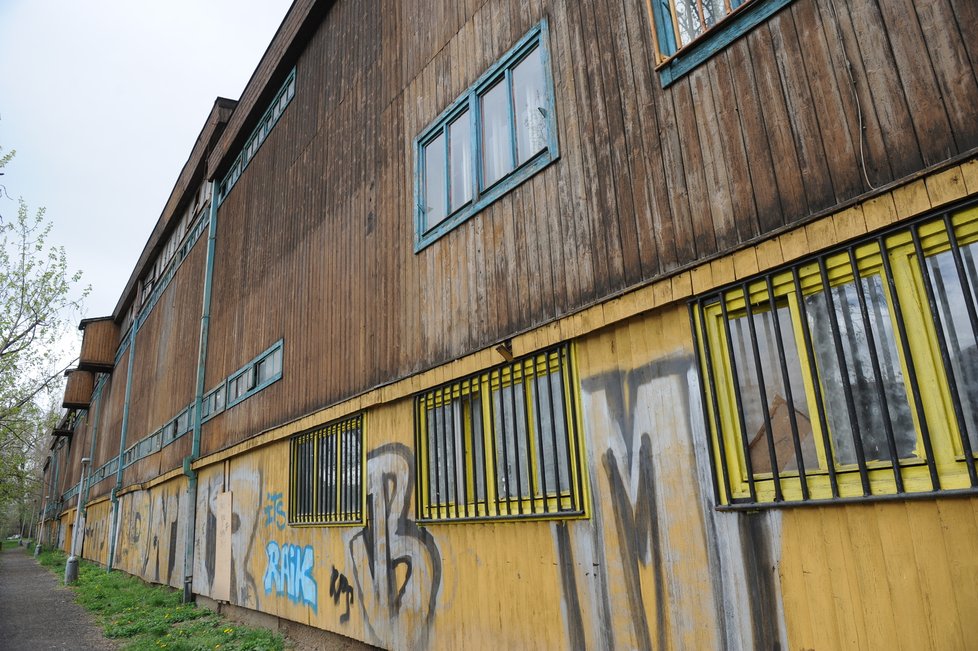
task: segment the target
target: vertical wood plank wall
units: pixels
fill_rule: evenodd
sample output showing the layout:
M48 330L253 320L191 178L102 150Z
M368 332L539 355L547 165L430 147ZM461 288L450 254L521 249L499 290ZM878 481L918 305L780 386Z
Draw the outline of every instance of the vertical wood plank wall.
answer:
M651 33L642 1L497 0L435 3L391 0L366 13L357 3L336 2L297 60L296 96L220 209L207 381L208 389L281 337L285 340L284 380L207 424L204 451L217 450L276 424L390 380L443 363L692 262L738 246L978 146L978 124L966 114L978 101L972 43L978 38L975 10L964 0L919 0L894 3L798 0L665 90L653 68ZM548 18L561 159L417 255L413 251L413 138L534 24Z
M200 319L206 258L206 230L185 260L181 263L163 294L137 333L135 341L135 356L126 447L159 429L194 401L200 331ZM144 482L178 466L189 449L185 437L165 447L161 453L148 456L127 469L124 478L125 483Z

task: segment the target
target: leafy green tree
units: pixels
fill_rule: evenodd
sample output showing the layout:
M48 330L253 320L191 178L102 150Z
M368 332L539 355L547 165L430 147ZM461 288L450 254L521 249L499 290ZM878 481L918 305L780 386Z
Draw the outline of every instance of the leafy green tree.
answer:
M10 513L12 505L21 520L27 503L32 503L39 489L39 474L44 451L42 443L58 416L63 374L75 361L64 363L68 354L63 343L69 338L70 328L80 311L82 301L90 290L78 288L81 272L69 272L65 250L48 242L52 224L46 220L43 207L32 212L21 197L16 202L16 217L11 217L0 209L0 513ZM9 164L16 152L3 153L0 148L0 171ZM0 185L0 208L13 200Z

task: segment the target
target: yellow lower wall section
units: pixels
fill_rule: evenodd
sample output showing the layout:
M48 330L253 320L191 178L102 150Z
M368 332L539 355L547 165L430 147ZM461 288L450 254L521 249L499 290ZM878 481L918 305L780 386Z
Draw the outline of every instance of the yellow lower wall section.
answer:
M972 649L978 646L973 627L978 608L978 498L951 499L838 506L791 510L784 512L781 575L784 593L784 608L792 649L887 649L925 650Z
M186 537L185 528L188 522L186 489L187 483L186 478L180 477L149 489L124 493L119 498L119 529L113 566L150 582L167 584L173 587L183 587L183 569Z
M111 524L111 501L104 500L87 506L84 524L84 540L82 546L82 557L86 559L104 566L108 564L109 545L109 532Z
M435 524L421 526L415 521L415 468L412 400L402 399L367 410L365 423L367 524L353 527L292 527L287 524L289 447L286 440L231 457L200 470L197 516L194 592L394 649L563 649L648 648L665 649L768 648L782 643L776 584L778 514L743 516L716 513L695 450L698 439L704 441L687 313L677 306L653 317L637 317L577 341L580 417L585 439L585 473L591 492L590 518L578 520ZM727 601L753 604L733 614L722 612Z
M686 306L673 306L592 332L574 342L579 384L576 393L584 435L584 473L591 496L586 520L419 525L415 516L416 483L412 399L402 398L366 409L365 430L367 523L348 527L295 527L288 525L289 443L287 439L222 458L198 471L193 592L393 649L968 649L975 640L966 627L978 609L978 500L966 499L775 509L750 514L716 511ZM116 567L149 580L180 586L189 507L184 477L120 495ZM85 557L106 563L112 505L105 500L87 509Z

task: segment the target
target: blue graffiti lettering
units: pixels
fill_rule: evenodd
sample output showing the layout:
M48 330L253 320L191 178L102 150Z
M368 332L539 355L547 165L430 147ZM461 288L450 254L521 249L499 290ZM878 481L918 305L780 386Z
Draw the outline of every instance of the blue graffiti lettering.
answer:
M295 603L304 603L317 613L318 601L318 586L312 575L314 564L314 554L312 546L303 547L271 541L266 546L267 565L263 579L266 596L273 593L280 596L286 596Z
M284 507L283 493L280 492L276 493L268 493L266 498L270 503L266 504L264 508L265 520L265 525L269 526L273 524L280 530L284 530L287 523L287 516Z

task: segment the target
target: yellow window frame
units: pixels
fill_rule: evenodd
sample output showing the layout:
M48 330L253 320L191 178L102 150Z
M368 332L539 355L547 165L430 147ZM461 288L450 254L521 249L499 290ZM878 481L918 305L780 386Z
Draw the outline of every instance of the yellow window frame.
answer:
M945 369L920 267L930 257L950 250L950 241L941 218L919 225L920 248L926 260L919 260L909 228L885 236L884 245L892 274L892 287L886 277L879 243L876 239L852 248L857 268L853 270L848 250L823 258L829 288L879 274L916 438L915 457L898 460L905 493L926 492L932 489L921 424L915 402L907 360L901 340L893 294L895 289L905 330L907 347L913 362L921 408L929 435L933 461L942 489L951 490L970 486L962 443ZM826 290L817 261L753 280L722 293L727 317L719 300L694 312L694 325L700 334L697 343L701 364L711 364L711 369L700 368L705 379L712 370L713 383L705 383L705 413L709 420L712 455L717 462L714 471L719 482L728 481L732 501L750 500L750 483L747 477L745 438L738 412L726 324L746 316L745 285L754 315L787 306L791 323L780 323L783 338L791 336L798 354L798 370L804 386L804 397L794 396L795 401L805 400L819 467L805 469L810 500L833 498L828 469L834 439L818 408L813 376L824 386L824 379L815 359L808 357L801 309L794 276L804 298ZM898 492L891 461L865 461L872 495ZM954 213L951 220L959 247L978 241L978 207ZM839 498L864 496L857 466L853 464L834 464ZM788 502L803 500L800 472L792 470L779 472L781 497ZM774 472L753 474L756 503L775 501ZM768 279L773 293L773 306L769 296ZM741 363L754 364L750 358Z
M573 346L564 346L534 354L437 388L417 396L415 410L418 457L418 512L422 521L461 521L491 519L544 519L586 517L588 500L581 440L583 425L575 389L578 384ZM481 431L482 463L480 468L471 445L465 444L464 468L465 485L464 498L456 502L453 495L440 496L431 485L431 468L434 461L429 439L429 412L453 404L461 404L462 435L466 442L473 441L473 414L477 394ZM520 470L529 476L517 476L517 484L527 481L529 488L528 495L499 494L497 469L501 464L498 458L495 408L495 400L503 401L502 390L512 387L521 387L523 409L514 416L522 419L526 430L526 458L530 467ZM541 483L546 483L540 441L544 433L537 426L536 401L543 398L534 394L532 380L559 372L563 409L560 413L555 402L551 417L552 421L563 415L567 449L567 488L548 487L544 496ZM555 474L563 478L559 455L554 447ZM483 476L482 496L477 495L477 476ZM515 433L503 433L503 437L517 437ZM561 510L569 502L573 508ZM447 465L442 465L442 470L447 473ZM513 458L521 458L517 450ZM457 418L453 409L450 418Z
M365 523L366 467L366 446L365 441L366 413L362 412L338 419L292 437L289 446L289 493L287 498L288 510L288 524L292 526L360 526ZM342 453L340 444L342 435L355 431L359 432L358 452L359 478L359 489L356 494L348 493L347 497L356 502L355 517L345 517L341 506L345 477L344 464L347 459ZM334 446L335 458L326 470L332 473L333 483L333 495L334 513L320 513L320 491L317 483L323 478L317 475L320 468L320 440L331 439L329 444ZM313 442L311 465L307 467L299 458L299 447ZM298 513L300 494L305 490L309 491L310 508L308 512ZM300 478L300 465L305 475Z

